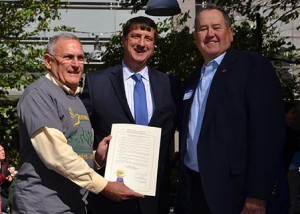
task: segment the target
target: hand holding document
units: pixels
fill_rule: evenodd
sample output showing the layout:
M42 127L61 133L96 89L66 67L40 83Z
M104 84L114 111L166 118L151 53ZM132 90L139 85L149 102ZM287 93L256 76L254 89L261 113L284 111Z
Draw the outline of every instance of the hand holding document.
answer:
M105 174L105 178L111 181L117 181L124 182L127 186L135 191L144 195L155 196L158 162L161 133L161 128L151 127L132 124L113 124L111 133L112 137L109 147L107 158Z

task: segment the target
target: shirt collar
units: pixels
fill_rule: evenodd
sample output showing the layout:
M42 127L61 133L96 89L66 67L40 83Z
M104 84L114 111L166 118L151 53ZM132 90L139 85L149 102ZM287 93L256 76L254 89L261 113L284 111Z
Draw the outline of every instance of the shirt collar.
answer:
M68 93L68 94L73 95L77 95L80 93L80 89L78 86L77 88L75 92L75 93L68 87L59 81L52 73L49 72L44 76L56 85L58 86Z
M141 74L141 75L145 80L149 81L149 79L148 66L145 66L141 71L137 72L133 72L124 62L123 60L122 63L122 67L124 80L126 80L130 79L133 74L137 73Z
M213 61L215 61L218 65L218 67L221 63L226 53L225 51L224 53L220 55L208 63L209 64Z

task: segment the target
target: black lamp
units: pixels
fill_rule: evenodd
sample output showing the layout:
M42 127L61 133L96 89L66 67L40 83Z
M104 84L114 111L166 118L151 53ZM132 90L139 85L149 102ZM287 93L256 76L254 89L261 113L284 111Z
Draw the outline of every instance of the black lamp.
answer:
M171 16L179 14L181 11L181 10L177 1L178 0L149 0L147 5L146 8L145 13L149 15L156 16Z

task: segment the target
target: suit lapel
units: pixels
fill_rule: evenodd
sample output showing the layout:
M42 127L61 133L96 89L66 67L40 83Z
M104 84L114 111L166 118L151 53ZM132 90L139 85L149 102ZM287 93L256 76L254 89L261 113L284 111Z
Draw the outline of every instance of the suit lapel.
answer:
M125 113L131 121L131 122L135 123L134 119L129 108L128 103L126 97L124 85L122 68L121 65L118 65L114 67L114 68L111 72L112 74L110 78L112 86L115 92L116 97L118 98L121 105L124 110Z
M218 100L220 99L226 88L227 77L230 73L230 65L235 62L237 58L236 57L234 51L230 50L228 50L224 57L224 58L218 68L212 81L206 106L205 110L205 114L203 119L201 132L200 136L203 136L203 134L208 126L210 121L211 121L215 111L218 104Z
M196 89L198 85L201 73L202 64L198 64L196 68L189 78L189 80L187 86L185 87L186 91L184 91L183 103L184 103L183 113L184 119L183 117L183 122L182 127L186 128L187 131L188 127L190 112L191 106L193 101ZM189 93L193 93L191 95L191 97L189 97Z
M149 77L151 89L154 109L153 114L150 120L149 125L154 122L156 117L157 119L157 115L159 111L160 108L161 110L161 105L163 101L162 99L162 95L163 93L161 87L161 81L157 72L152 69L148 67L149 68L148 73L149 73Z

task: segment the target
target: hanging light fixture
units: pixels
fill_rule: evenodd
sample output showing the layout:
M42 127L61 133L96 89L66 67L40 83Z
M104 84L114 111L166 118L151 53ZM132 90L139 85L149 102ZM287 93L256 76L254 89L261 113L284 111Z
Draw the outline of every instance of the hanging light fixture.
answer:
M149 15L156 16L171 16L179 14L181 11L181 10L177 1L178 0L149 0L147 5L146 8L145 13Z

